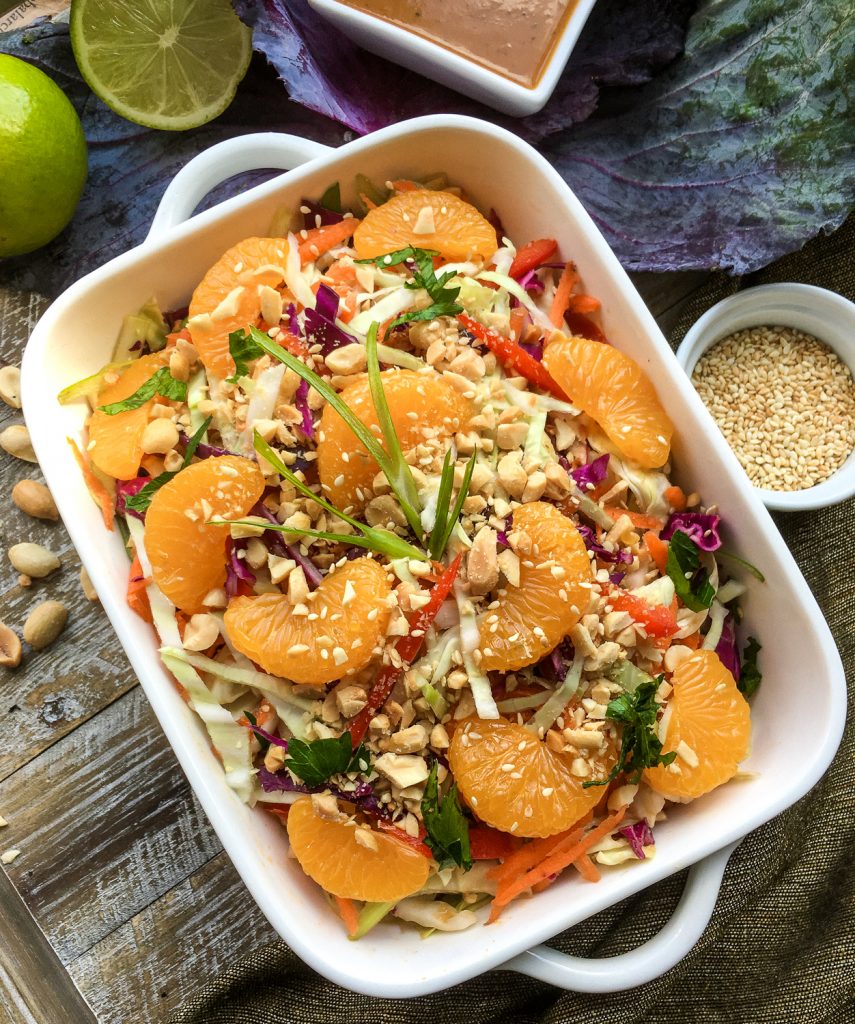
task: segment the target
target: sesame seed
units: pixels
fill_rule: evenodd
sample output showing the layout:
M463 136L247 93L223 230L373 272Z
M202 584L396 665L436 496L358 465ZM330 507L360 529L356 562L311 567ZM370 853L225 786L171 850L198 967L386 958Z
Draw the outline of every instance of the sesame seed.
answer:
M714 344L700 359L693 373L692 382L754 485L776 491L796 491L816 485L838 470L855 446L855 383L849 368L828 345L813 336L788 327L760 326L739 331Z
M553 792L553 787L546 787L541 790L542 796L547 798L551 796Z

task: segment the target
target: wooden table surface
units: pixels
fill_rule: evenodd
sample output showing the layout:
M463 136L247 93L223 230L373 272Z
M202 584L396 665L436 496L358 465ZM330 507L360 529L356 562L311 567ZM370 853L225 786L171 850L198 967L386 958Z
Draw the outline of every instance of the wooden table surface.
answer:
M18 478L41 478L37 467L0 453L0 618L19 633L30 607L46 597L64 601L72 611L64 634L41 653L26 649L19 669L0 668L0 814L9 824L0 830L0 851L19 849L21 854L0 873L0 1019L31 1024L119 1024L164 1022L187 994L227 963L276 937L252 902L190 790L102 609L84 598L78 579L80 564L62 525L30 519L13 506L9 494ZM40 296L0 289L0 364L18 363L30 331L48 303ZM708 278L702 273L635 275L634 281L667 335L688 299ZM43 544L61 555L62 570L23 589L5 555L7 547L26 539ZM0 403L0 430L22 415Z

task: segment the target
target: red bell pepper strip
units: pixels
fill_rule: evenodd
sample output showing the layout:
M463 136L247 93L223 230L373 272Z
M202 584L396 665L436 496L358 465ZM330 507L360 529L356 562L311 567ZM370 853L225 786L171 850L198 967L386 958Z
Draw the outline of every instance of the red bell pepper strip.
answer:
M509 276L516 278L522 276L550 259L557 250L557 241L553 239L541 239L528 242L519 249L509 270Z
M679 628L674 607L653 606L644 600L618 588L612 588L608 600L614 610L628 612L633 619L644 627L648 635L654 637L671 637Z
M422 647L426 632L451 590L458 572L462 558L462 551L443 572L431 590L429 603L409 617L410 632L396 643L396 650L405 666L412 662ZM387 664L381 670L368 696L368 703L350 723L348 727L354 749L363 739L370 721L388 698L397 681L403 673L403 669Z
M473 861L482 860L504 860L517 850L521 844L519 840L508 834L484 825L470 826L469 832L470 852Z
M462 326L490 349L505 367L522 376L542 390L547 391L563 401L569 401L568 397L544 367L519 345L495 331L486 327L466 314L459 314L458 319Z
M609 344L608 340L603 331L588 316L569 308L564 314L564 321L572 335L603 343Z
M378 828L397 841L420 853L428 859L433 859L433 854L429 847L424 843L421 837L414 837L392 822L379 818L376 822ZM426 834L421 828L421 835Z

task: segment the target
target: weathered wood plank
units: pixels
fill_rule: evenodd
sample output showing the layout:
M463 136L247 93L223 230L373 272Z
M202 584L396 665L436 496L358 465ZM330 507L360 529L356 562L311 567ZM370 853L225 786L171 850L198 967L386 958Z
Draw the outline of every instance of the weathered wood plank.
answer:
M4 872L0 870L0 1020L7 1020L12 1024L94 1024L95 1019L74 983Z
M0 783L0 807L10 826L3 830L3 844L21 849L21 856L8 868L10 877L64 962L82 953L200 867L221 849L159 728L140 688L127 694Z
M221 852L189 879L184 881L68 965L69 972L91 1003L100 1024L124 1024L129 1021L164 1022L190 992L237 958L275 938L275 933L256 908L226 854Z
M18 480L30 478L42 481L39 466L13 458L0 450L0 618L20 634L29 610L42 599L62 600L70 609L69 625L59 641L43 652L25 651L23 663L16 670L0 669L0 779L5 777L137 683L100 606L91 604L83 595L78 580L80 563L61 524L32 519L18 510L10 500L11 489ZM18 363L29 332L46 306L46 299L0 290L0 364ZM60 571L25 588L18 585L18 575L5 556L9 546L24 540L41 544L58 553L63 563ZM0 402L0 428L23 420L22 414Z

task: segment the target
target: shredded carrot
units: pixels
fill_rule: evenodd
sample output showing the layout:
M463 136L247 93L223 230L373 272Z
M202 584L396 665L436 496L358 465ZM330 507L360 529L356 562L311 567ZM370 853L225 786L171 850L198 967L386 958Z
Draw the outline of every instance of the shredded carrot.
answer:
M521 336L525 324L526 316L526 310L521 306L517 306L510 311L510 337L512 341L518 342L522 340Z
M346 927L349 937L353 937L356 933L358 929L358 914L353 900L346 898L335 896L339 912Z
M178 331L166 335L166 348L173 347L180 338L187 341L192 341L192 337L186 327Z
M652 531L647 531L644 535L643 539L649 553L661 575L666 575L667 571L667 564L668 546L666 542L662 541L656 533Z
M359 198L361 202L367 210L371 210L376 208L377 204L372 200L364 193L359 193Z
M684 638L681 638L679 642L683 645L695 650L699 648L701 643L701 636L699 631L697 631Z
M573 862L573 865L579 872L585 880L594 883L598 882L601 876L599 871L587 853L583 855Z
M493 900L492 908L488 923L495 921L500 915L503 909L519 895L553 875L558 874L585 854L599 840L612 832L624 817L626 810L625 805L605 819L596 827L584 836L584 827L577 829L560 844L539 864L508 885L500 888Z
M151 623L153 619L146 588L151 580L144 576L139 558L135 555L134 559L130 566L128 580L126 599L128 606L145 621Z
M104 486L96 476L92 470L87 457L78 447L75 441L71 438L67 438L91 495L100 509L105 526L109 531L113 531L114 502Z
M687 499L683 490L678 486L674 485L667 488L663 491L663 496L675 511L684 511L687 503Z
M404 192L417 191L421 187L414 181L407 179L399 179L391 182L392 188L395 192Z
M288 814L291 805L273 805L267 804L262 807L270 814L279 819L284 828L286 825Z
M661 518L624 509L617 506L605 506L604 511L615 521L622 516L627 516L634 527L642 529L659 532L663 528L664 524Z
M586 294L580 294L569 297L568 309L573 313L585 315L599 311L601 304L600 300L593 296Z
M348 217L339 222L308 230L304 236L300 235L299 253L302 266L314 262L319 256L335 246L343 243L350 237L359 225L360 221L356 218Z
M543 860L557 847L577 831L587 825L590 821L592 816L590 812L570 829L552 836L535 839L523 846L506 859L500 865L488 872L488 877L497 881L499 887L513 878L525 873Z
M573 291L579 283L580 279L575 264L571 261L566 264L556 289L549 315L550 322L558 328L564 324L564 314L569 307Z

